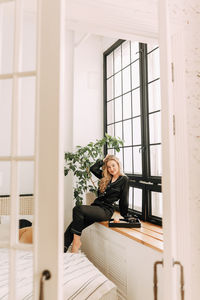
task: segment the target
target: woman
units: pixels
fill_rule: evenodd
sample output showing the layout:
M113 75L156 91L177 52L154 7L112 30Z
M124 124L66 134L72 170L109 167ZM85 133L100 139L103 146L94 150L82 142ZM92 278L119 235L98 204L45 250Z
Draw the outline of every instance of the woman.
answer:
M119 206L120 212L122 216L126 216L128 211L128 193L129 189L128 180L127 176L124 175L121 170L120 165L118 158L113 155L107 155L104 160L98 160L90 169L95 176L100 179L98 192L98 196L95 200L91 205L81 205L73 207L73 220L65 232L64 241L64 251L65 253L72 242L72 252L77 253L81 245L81 241L80 239L83 228L84 229L95 222L105 221L110 220L114 212L114 208L113 203L119 200Z

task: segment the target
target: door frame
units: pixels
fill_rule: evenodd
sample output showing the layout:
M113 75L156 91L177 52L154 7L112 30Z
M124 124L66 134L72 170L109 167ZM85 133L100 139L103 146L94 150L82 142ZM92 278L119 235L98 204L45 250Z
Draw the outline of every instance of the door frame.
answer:
M183 192L182 186L179 179L184 169L184 173L188 173L188 166L185 162L187 159L187 149L183 154L182 158L180 159L179 151L186 141L186 132L182 132L181 141L181 145L179 133L174 134L175 126L175 119L177 125L183 123L182 119L182 115L179 108L180 102L174 103L174 98L178 94L175 90L173 79L173 70L172 66L174 49L172 43L175 43L172 39L172 25L169 18L169 0L157 1L158 33L153 35L147 31L138 35L138 28L133 32L116 29L114 25L115 21L113 16L111 27L106 26L106 16L102 16L102 26L93 22L92 25L78 17L73 20L70 15L70 5L67 23L68 29L74 31L83 31L98 35L107 36L112 38L123 39L138 40L145 43L155 41L159 41L160 51L161 85L162 111L162 158L163 172L162 181L163 203L163 211L164 250L163 257L164 262L163 269L164 280L163 289L163 300L173 299L177 299L179 291L179 281L176 280L177 274L177 270L173 266L173 261L179 259L178 250L178 239L179 233L176 229L181 225L177 223L177 204ZM185 185L183 194L188 195L189 187ZM188 206L187 195L184 201L186 205L184 209L185 214ZM189 220L187 220L187 223L184 227L188 235L189 226L188 228ZM177 76L176 79L179 84L183 84L183 80ZM186 254L185 261L189 256L190 252L188 247ZM182 88L182 94L179 94L179 101L184 95L184 91ZM184 112L186 111L186 102L182 103ZM126 21L126 15L123 10L123 17ZM84 5L87 6L87 0ZM176 43L179 48L180 44Z

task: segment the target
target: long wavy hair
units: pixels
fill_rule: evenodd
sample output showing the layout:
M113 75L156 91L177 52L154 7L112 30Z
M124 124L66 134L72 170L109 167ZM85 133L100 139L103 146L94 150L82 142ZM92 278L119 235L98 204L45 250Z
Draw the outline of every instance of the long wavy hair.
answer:
M104 192L108 184L111 180L112 176L111 175L108 171L107 167L107 163L112 160L113 160L118 164L119 170L119 175L124 175L124 173L123 173L119 159L115 156L113 155L109 155L104 161L104 165L102 167L102 172L103 172L102 174L103 176L99 183L99 189L101 193L105 193Z

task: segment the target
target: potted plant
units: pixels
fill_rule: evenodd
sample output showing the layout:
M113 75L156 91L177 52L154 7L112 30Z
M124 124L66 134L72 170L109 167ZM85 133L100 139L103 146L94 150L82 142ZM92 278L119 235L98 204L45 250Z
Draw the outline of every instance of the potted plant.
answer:
M95 141L97 142L91 142L85 146L76 146L75 152L65 152L65 166L64 171L65 177L71 170L75 176L74 197L76 202L76 206L83 203L83 195L88 191L92 192L96 194L98 189L98 182L93 180L92 175L90 171L90 167L95 163L97 159L103 159L104 155L103 150L104 147L107 143L107 147L115 149L118 153L120 150L120 146L123 146L123 141L119 138L113 137L107 134L101 139Z

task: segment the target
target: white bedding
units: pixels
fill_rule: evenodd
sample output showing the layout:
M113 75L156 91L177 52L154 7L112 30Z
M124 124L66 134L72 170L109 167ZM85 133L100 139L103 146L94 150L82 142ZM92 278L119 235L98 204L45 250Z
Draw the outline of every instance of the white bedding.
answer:
M0 224L0 242L8 242L9 240L9 231L10 227L9 229L9 224Z
M86 257L83 253L76 254L68 253L64 254L64 287L63 285L64 300L94 300L102 299L117 300L116 291L116 286L101 273ZM32 299L32 253L24 251L17 251L17 289L16 300L28 300ZM0 249L0 300L8 300L8 249Z

